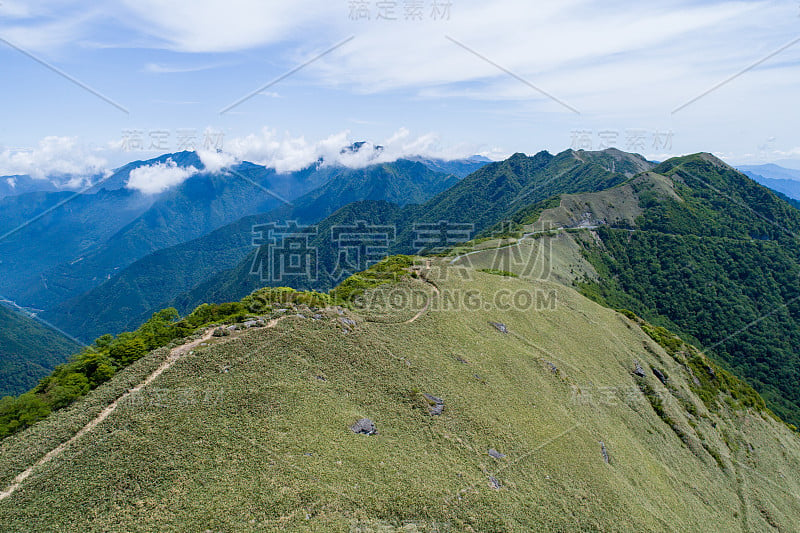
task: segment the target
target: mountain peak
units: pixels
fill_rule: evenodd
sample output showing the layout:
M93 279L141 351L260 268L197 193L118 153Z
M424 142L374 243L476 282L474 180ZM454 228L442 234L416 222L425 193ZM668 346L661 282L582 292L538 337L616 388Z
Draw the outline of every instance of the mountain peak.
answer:
M680 167L690 167L694 166L707 167L712 167L716 169L735 171L735 169L717 157L710 153L706 152L700 152L698 153L670 158L656 167L656 172L663 174L669 173Z

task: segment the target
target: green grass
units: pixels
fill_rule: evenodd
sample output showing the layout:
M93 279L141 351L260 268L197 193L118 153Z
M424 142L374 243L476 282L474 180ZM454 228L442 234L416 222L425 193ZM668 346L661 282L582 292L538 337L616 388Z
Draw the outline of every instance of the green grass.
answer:
M690 373L634 323L556 283L539 282L538 288L558 291L558 307L546 310L488 308L432 310L411 324L374 323L348 311L357 325L345 334L335 312L320 320L287 317L273 329L250 330L197 349L152 383L136 401L125 402L102 424L24 482L22 489L0 504L0 530L163 531L350 531L362 526L390 530L415 522L421 532L447 527L452 531L701 530L710 523L722 531L744 530L765 528L761 506L779 526L789 530L800 514L800 503L791 494L800 491L800 440L779 423L755 410L732 411L725 403L689 424L689 414L650 373L645 380L673 424L668 425L641 391L631 372L633 361L666 371L675 389L702 408L704 404L690 389ZM117 393L136 381L164 355L163 351L140 359L74 405L0 444L0 470L7 479L84 423ZM442 268L428 273L443 293L475 290L486 303L501 290L531 290L531 281L487 275L468 280ZM364 416L374 420L380 433L371 437L353 434L347 427ZM445 400L443 415L431 417L420 396L427 393ZM747 469L721 469L712 453L727 465L740 461ZM604 463L598 441L604 442L614 462ZM575 399L576 387L591 394L590 402ZM504 460L487 456L489 447L508 455ZM503 322L510 333L500 333L489 322ZM425 283L408 277L402 283L427 288ZM783 492L770 485L780 472ZM502 483L499 490L490 487L490 475Z
M394 255L386 258L362 272L350 276L330 292L331 297L334 302L348 304L365 291L386 284L398 282L405 277L412 277L410 269L414 264L414 257L406 255Z
M507 277L520 277L516 274L508 271L488 268L484 269L477 269L477 271L486 273L496 275Z

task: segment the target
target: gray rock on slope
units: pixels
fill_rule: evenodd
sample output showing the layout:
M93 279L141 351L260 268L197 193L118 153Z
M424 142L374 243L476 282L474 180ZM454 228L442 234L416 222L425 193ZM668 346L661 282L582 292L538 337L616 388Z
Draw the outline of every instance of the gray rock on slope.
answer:
M437 416L442 414L444 406L444 400L429 394L425 392L424 396L429 406L429 413L433 416Z
M603 441L600 441L599 443L601 447L601 454L605 463L608 464L610 463L610 457L606 447Z
M508 332L507 326L505 324L497 322L490 322L490 324L496 328L496 329L502 333L507 334Z
M491 447L488 451L488 455L496 459L501 459L506 457L506 455L497 451L496 449L492 448Z
M352 426L350 428L355 434L374 435L378 433L377 428L375 424L371 419L367 418L363 418L358 421Z
M656 368L652 368L652 370L653 374L657 377L662 384L666 385L668 380L664 373L659 370Z

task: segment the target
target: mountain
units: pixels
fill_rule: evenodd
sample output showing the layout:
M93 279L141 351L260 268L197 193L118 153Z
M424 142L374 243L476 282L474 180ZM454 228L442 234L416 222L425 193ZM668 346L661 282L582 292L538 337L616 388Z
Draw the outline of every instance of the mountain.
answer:
M441 220L473 223L479 230L495 224L524 206L561 193L598 190L612 186L635 174L652 168L653 164L639 156L625 153L615 149L609 149L598 152L589 152L568 150L554 156L545 151L532 156L519 153L504 161L489 164L462 180L455 186L427 203L419 210L418 222L437 222Z
M79 349L80 345L58 332L17 311L0 304L0 374L3 378L0 382L0 397L21 394L27 390L40 379L49 374L56 365L64 361L66 357Z
M277 279L270 279L272 275L267 272L253 273L254 263L260 251L250 247L249 254L233 268L218 273L167 303L184 314L204 303L215 303L239 300L248 294L265 286L285 286L302 289L328 290L335 286L335 280L341 280L355 272L348 270L332 275L338 260L337 248L331 236L334 228L356 227L367 222L373 228L388 228L391 233L404 221L409 209L416 213L416 206L408 206L404 209L394 203L382 201L362 201L349 204L307 230L314 233L308 236L304 248L314 252L314 256L308 265L315 275L284 275ZM369 262L363 257L354 268L376 262L388 252L388 248L381 248Z
M699 154L669 160L617 187L594 193L562 196L555 206L540 210L525 222L537 222L536 228L556 228L551 262L568 266L572 280L583 293L611 307L629 309L650 321L676 331L686 339L702 346L721 364L748 380L778 415L795 425L800 423L800 354L797 350L800 339L800 212L768 189L761 186L709 154ZM475 266L483 261L479 252L465 259ZM504 270L518 271L508 257L503 260Z
M104 188L108 190L116 190L128 187L131 171L145 167L151 167L157 165L173 164L179 168L188 168L192 167L198 170L203 170L205 166L200 158L195 151L181 151L183 152L169 153L146 160L138 160L130 162L116 169L109 175L99 180L95 186Z
M267 292L252 296L269 326L239 330L222 337L199 336L182 347L160 349L143 357L78 402L0 443L0 524L1 530L140 531L581 531L707 531L790 531L800 518L800 438L766 410L755 392L690 346L633 316L604 308L562 284L495 275L433 258L409 269L397 282L375 286L362 295L364 304L345 309L324 303L309 309L300 295L272 300Z
M269 211L285 201L289 201L327 181L334 169L311 167L298 172L280 175L271 169L243 162L231 171L216 173L202 172L191 177L179 185L159 195L148 209L101 243L74 253L65 261L41 274L38 280L10 292L17 301L42 309L49 309L61 302L79 295L98 285L138 259L157 250L193 240L245 215Z
M158 195L147 195L125 188L133 170L171 161L181 168L189 167L202 168L202 163L194 152L181 152L143 161L131 162L108 175L88 178L95 185L78 190L63 190L48 192L35 185L37 192L20 194L0 200L0 291L18 300L25 300L27 305L42 307L45 299L34 300L26 292L35 287L48 288L42 277L46 272L59 266L68 258L67 264L81 260L81 254L102 245L116 233L146 212L158 200ZM54 185L54 180L33 180L36 184L40 182Z
M561 193L601 190L623 182L634 174L652 168L654 164L637 155L611 149L600 152L566 151L555 156L545 151L532 156L517 153L507 160L488 164L423 204L406 206L399 210L384 204L361 202L346 207L319 224L314 237L309 240L309 246L320 254L314 279L298 276L272 281L250 274L258 251L253 251L233 269L215 275L172 302L179 310L188 311L201 303L237 300L262 286L279 284L299 288L331 289L349 275L378 260L380 253L345 269L336 269L339 256L330 231L336 226L352 226L362 221L370 225L389 225L392 236L386 242L385 253L418 253L431 246L422 242L422 227L435 241L440 237L440 224L448 226L450 233L449 242L439 243L451 246L510 219L520 208Z
M790 168L786 168L775 164L764 164L762 165L746 165L737 167L741 172L749 176L751 173L756 175L775 180L800 180L800 170Z
M312 224L326 217L341 207L360 199L386 200L404 205L410 202L423 202L457 182L456 176L435 172L418 162L400 160L393 163L375 165L362 169L335 168L329 170L329 177L323 185L281 207L264 214L247 216L199 238L151 253L134 262L109 279L85 293L47 310L42 316L75 335L88 340L106 333L116 333L134 328L177 296L220 272L234 267L253 250L253 227L259 223L295 221L304 224Z
M0 199L10 196L14 196L34 192L54 192L59 189L52 181L45 179L35 179L28 175L11 175L7 176L0 176Z
M349 277L328 294L264 287L237 302L200 306L182 317L173 309L157 313L133 333L102 337L23 396L0 400L0 530L199 531L707 531L793 531L800 517L800 435L792 422L797 338L800 210L707 153L672 159L658 165L618 152L569 152L557 155L515 156L486 173L481 169L425 203L404 205L372 199L347 204L311 227L289 235L289 250L303 255L311 245L320 271L341 261L342 228L354 234L369 225L400 237L386 248L405 247L408 229L443 215L478 219L468 236L479 237L438 250L434 256L393 256ZM224 297L243 288L229 275L231 286L208 284L205 293ZM472 198L461 185L469 179L476 193ZM742 372L765 396L736 376Z
M132 222L149 208L154 200L137 192L124 189L111 191L100 189L78 194L72 191L28 193L0 199L0 292L18 300L27 288L41 283L41 275L48 270L56 267L68 258L72 261L80 257L81 251L103 244L123 227Z
M773 164L766 165L747 166L739 168L743 173L755 181L769 188L779 192L795 200L800 200L800 171L798 170L784 168Z
M410 160L419 161L432 170L448 174L452 174L460 178L465 177L492 162L490 159L480 156L472 156L465 159L449 160L445 160L433 158L426 158L420 157L412 158Z

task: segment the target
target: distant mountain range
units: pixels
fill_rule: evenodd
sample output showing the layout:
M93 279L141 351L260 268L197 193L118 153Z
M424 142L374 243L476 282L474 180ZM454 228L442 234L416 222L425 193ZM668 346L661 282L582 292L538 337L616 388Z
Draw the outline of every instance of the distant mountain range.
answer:
M297 288L331 289L353 271L336 271L338 258L330 230L335 226L352 225L362 220L374 225L388 225L395 229L396 235L387 251L391 253L420 253L427 245L418 243L417 230L422 225L461 225L467 232L458 234L465 240L507 220L523 207L562 193L594 191L618 185L637 173L650 169L655 165L639 156L615 150L589 152L568 150L557 155L544 151L532 156L516 154L504 161L488 164L422 205L402 205L364 201L345 206L318 225L315 237L310 240L310 246L319 251L318 263L315 270L319 276L312 280L302 276L282 279L281 283ZM237 300L263 285L264 281L251 273L253 262L258 252L252 248L249 255L234 268L210 278L194 289L176 299L173 303L181 310L191 309L203 302Z
M195 152L180 152L124 165L106 177L93 176L94 186L82 192L58 190L52 181L20 177L1 178L6 196L0 199L0 293L50 319L88 342L104 333L134 328L162 305L215 274L236 265L251 249L252 216L261 214L261 220L295 219L309 223L321 220L340 207L358 199L385 199L397 203L421 202L457 183L458 179L489 162L479 157L456 161L423 159L374 165L360 170L319 162L297 172L277 173L272 169L246 162L218 172L208 172ZM170 163L179 168L195 167L197 173L175 186L154 195L127 188L133 170ZM68 351L46 361L43 372L67 356ZM37 378L29 377L22 387L30 387Z
M48 180L43 180L35 179L27 175L9 175L0 177L0 199L4 198L8 196L13 196L33 192L53 192L58 190L58 187L52 182Z
M253 226L270 222L312 224L328 216L338 209L360 199L384 200L402 205L413 202L423 202L459 181L454 175L435 172L420 162L400 160L356 170L341 168L333 170L324 184L292 202L263 214L247 216L193 240L156 251L139 259L87 292L47 310L42 316L88 341L104 333L117 333L135 327L177 296L223 271L234 267L252 251Z
M754 181L781 193L795 200L800 200L800 170L790 169L773 164L764 164L766 165L743 166L737 168Z

